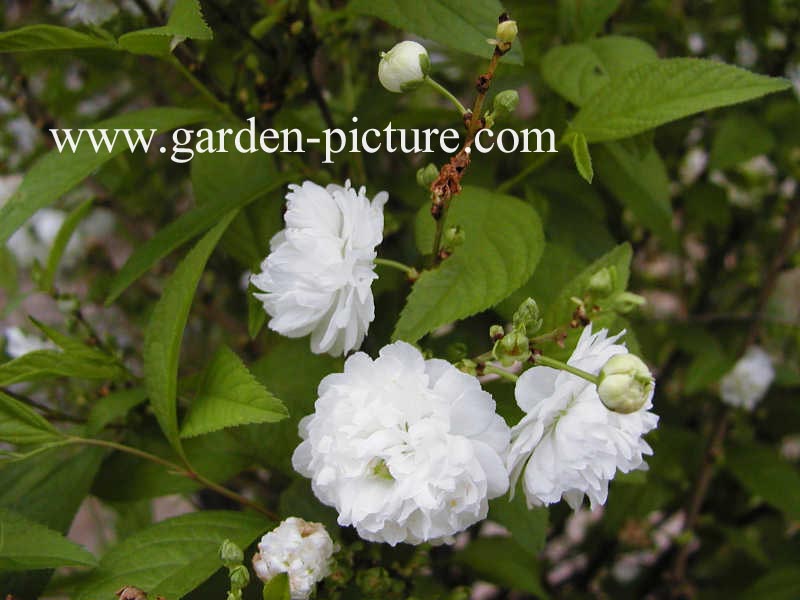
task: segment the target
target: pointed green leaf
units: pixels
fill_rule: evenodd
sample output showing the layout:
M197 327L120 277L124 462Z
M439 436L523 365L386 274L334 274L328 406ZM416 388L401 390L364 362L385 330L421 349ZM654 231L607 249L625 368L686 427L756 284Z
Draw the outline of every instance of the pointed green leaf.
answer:
M119 390L97 400L90 412L87 419L87 436L94 436L99 432L107 425L115 420L123 417L133 408L146 400L146 393L144 388L132 388Z
M447 219L446 227L458 225L465 231L465 242L436 269L423 272L414 285L394 331L393 338L414 342L437 327L473 315L498 303L527 281L536 267L544 246L544 236L538 215L531 206L515 198L479 188L465 187L462 193L454 198ZM426 206L420 211L417 221L418 244L423 248L431 248L434 231L434 223Z
M9 237L38 210L53 203L112 158L128 150L127 144L118 139L111 152L104 147L96 153L89 139L85 135L79 143L77 151L73 153L67 145L61 154L55 148L43 156L30 168L18 190L0 209L0 244L5 244ZM96 124L92 127L111 129L123 128L165 131L203 120L211 116L207 111L166 107L146 109L117 116Z
M154 55L165 55L171 53L173 38L178 40L189 39L209 40L213 38L213 33L204 20L199 0L177 0L166 25L132 32L122 35L119 39L119 46L124 49L136 53Z
M178 365L181 341L188 318L193 297L206 263L223 233L236 214L235 210L229 213L197 243L173 273L153 311L145 333L143 356L146 389L154 412L161 427L173 447L180 453L180 442L176 412Z
M593 179L594 174L591 155L588 146L586 138L581 132L569 132L567 136L566 140L570 147L576 167L582 178L591 184Z
M58 532L26 518L21 514L0 508L0 571L18 571L44 569L66 566L95 566L96 561L93 555L84 548L68 540Z
M55 441L61 438L62 434L45 419L28 406L0 391L0 441L15 445L40 444Z
M30 51L60 50L94 48L104 48L115 49L116 45L113 40L79 32L69 28L42 24L37 24L0 33L0 53Z
M276 422L284 419L289 415L286 407L255 379L241 360L232 350L224 346L216 353L205 372L196 397L185 420L180 437L191 437L234 426L255 423Z
M409 2L402 0L352 0L349 5L349 9L359 14L365 14L379 18L398 28L463 52L490 59L493 49L485 40L494 38L499 15L505 12L499 0L472 0L467 8L462 0L427 0L423 2ZM522 54L519 42L515 42L511 51L502 59L517 64L522 64Z
M617 84L605 87L591 98L579 111L569 126L574 131L582 132L590 143L626 138L678 119L714 108L736 104L790 88L790 84L787 80L758 75L743 69L715 61L689 58L675 58L644 64L627 71Z
M81 221L88 213L92 205L92 198L82 203L72 210L64 220L51 247L44 270L39 281L39 288L45 291L50 292L63 254L75 230Z
M558 0L558 14L560 27L562 34L576 40L582 40L592 36L599 32L605 23L619 8L622 0L587 1L583 0Z
M160 522L130 536L110 550L101 560L98 568L81 583L73 596L73 600L97 600L101 598L113 598L115 591L124 586L134 586L146 591L149 597L154 598L159 595L177 600L201 584L222 566L218 554L220 545L226 538L245 548L258 536L270 527L270 523L262 518L241 512L225 511L203 511L187 514Z
M262 594L263 600L290 600L291 594L289 579L287 573L280 573L264 584Z

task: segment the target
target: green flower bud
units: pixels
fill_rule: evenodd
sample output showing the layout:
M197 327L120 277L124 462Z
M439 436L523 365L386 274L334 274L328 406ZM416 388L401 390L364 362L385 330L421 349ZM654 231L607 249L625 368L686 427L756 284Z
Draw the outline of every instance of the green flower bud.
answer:
M455 364L456 368L465 373L472 376L477 376L477 364L473 360L469 359L463 359Z
M625 414L633 413L641 409L652 396L655 384L654 379L649 369L641 359L632 354L625 353L616 355L609 359L600 371L597 387L598 395L605 406L611 410Z
M504 20L498 24L495 35L496 40L504 44L509 45L515 41L518 34L518 26L516 21L512 20Z
M428 165L419 169L416 174L416 181L423 189L429 189L431 185L439 176L439 170L434 163L429 163Z
M542 320L538 306L535 300L530 297L523 301L513 315L513 321L514 327L528 336L532 335L540 329L542 324Z
M597 272L589 279L588 289L590 293L599 298L607 297L614 289L616 281L616 269L613 267L606 267Z
M444 246L450 249L452 249L463 244L465 240L465 234L463 230L460 226L454 226L445 230L444 235Z
M496 342L493 349L494 357L504 366L509 366L518 361L522 362L527 361L530 356L529 340L525 334L515 329Z
M515 90L504 90L496 95L493 102L493 115L495 119L503 118L512 114L516 109L519 103L519 93Z
M246 587L250 580L250 575L248 570L244 565L240 564L233 567L230 571L230 577L231 587L235 590L240 590Z
M628 292L623 292L614 297L612 305L612 309L619 314L627 314L638 308L646 303L646 299L639 295Z
M226 567L233 567L242 563L244 559L243 553L239 546L227 538L220 546L219 555L222 562Z
M489 332L489 336L491 340L495 341L499 340L503 338L505 334L505 330L503 326L499 325L491 325Z

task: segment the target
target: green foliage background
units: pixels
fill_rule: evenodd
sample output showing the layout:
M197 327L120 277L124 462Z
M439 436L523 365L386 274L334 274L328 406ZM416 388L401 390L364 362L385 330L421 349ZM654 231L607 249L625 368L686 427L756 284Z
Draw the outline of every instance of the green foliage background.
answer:
M790 599L800 597L800 452L800 256L799 252L800 104L785 76L800 78L800 5L792 0L640 1L402 0L177 0L169 10L122 11L101 26L71 27L49 3L12 1L0 13L0 95L10 101L0 114L0 173L25 173L23 184L0 210L0 240L5 241L38 210L53 205L71 212L46 263L20 269L9 251L0 247L1 316L8 327L38 297L59 317L26 326L57 345L0 364L0 440L7 455L0 469L0 591L16 598L61 597L102 600L126 584L172 598L223 598L227 587L216 552L225 537L247 547L274 524L224 491L252 498L275 517L300 516L325 523L341 547L336 573L319 587L318 598L466 598L477 581L490 582L496 598L668 597ZM243 272L257 269L282 221L283 194L289 181L344 182L390 192L381 256L424 267L434 234L428 194L415 183L417 168L450 157L343 153L329 166L318 151L277 155L204 154L183 166L158 153L94 152L84 143L76 153L57 154L47 131L50 127L237 127L254 115L259 127L298 128L313 138L328 126L394 127L460 127L459 117L429 90L390 95L377 81L378 52L409 36L427 41L435 76L462 99L473 98L475 77L486 69L497 17L505 10L519 23L520 37L499 68L490 90L519 89L522 106L500 126L553 128L560 143L558 154L475 155L448 218L465 231L465 241L437 268L425 271L413 287L399 273L382 270L374 288L378 314L362 349L370 354L397 337L453 361L489 350L488 326L508 319L528 295L543 309L543 331L567 330L566 349L545 341L547 352L566 358L576 339L571 298L591 299L596 326L628 330L627 343L653 366L658 382L654 409L661 417L648 472L616 477L602 515L585 523L582 536L566 505L528 511L521 496L493 501L489 518L511 534L491 536L475 525L457 547L384 547L359 541L290 469L299 418L311 412L319 379L342 368L342 360L310 354L307 340L286 340L266 330L263 310L239 285ZM766 399L752 415L722 408L717 382L753 340L776 357L777 379ZM58 267L70 235L93 207L110 208L116 219L114 235L130 257L98 244L73 268ZM110 536L94 555L64 537L87 496L103 507ZM154 524L153 499L182 494L199 510ZM499 410L512 425L519 418L511 385L490 382ZM616 271L613 293L592 299L588 281L606 266ZM649 299L646 307L625 315L609 298L628 289ZM693 147L707 151L709 164L695 179L682 174ZM12 122L23 117L34 128L32 148L20 146ZM765 155L774 168L759 172L747 161ZM682 518L699 498L699 516L687 527ZM648 555L628 577L622 567ZM254 582L245 597L261 597Z

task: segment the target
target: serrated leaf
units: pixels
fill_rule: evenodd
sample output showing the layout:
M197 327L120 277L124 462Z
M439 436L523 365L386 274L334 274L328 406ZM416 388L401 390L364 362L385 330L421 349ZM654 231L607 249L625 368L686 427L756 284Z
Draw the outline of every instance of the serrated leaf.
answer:
M145 383L150 402L158 421L168 440L179 453L181 448L176 411L178 366L181 341L188 318L193 297L206 263L223 233L236 214L235 210L229 213L196 244L173 273L153 311L145 333L143 354Z
M263 585L262 596L263 600L291 600L291 592L288 574L286 573L280 573Z
M60 377L97 380L117 380L125 377L125 371L115 362L108 357L102 361L98 361L87 355L77 354L55 350L38 350L23 355L13 360L0 365L0 385L4 386L22 382L31 382Z
M790 88L790 83L786 80L759 75L743 69L710 60L687 58L674 58L641 65L626 72L616 85L605 87L592 97L581 109L570 124L570 130L584 133L589 143L626 138L678 119L714 108L736 104Z
M625 141L611 142L596 147L594 157L597 173L600 180L624 206L630 209L639 223L659 236L662 240L673 248L677 246L677 237L672 225L672 208L670 200L670 184L665 165L654 145L649 144L642 156Z
M62 438L62 434L45 419L28 406L0 391L0 441L15 445L40 444L55 441Z
M146 391L142 388L134 388L132 389L125 389L113 392L107 396L98 399L92 408L87 419L87 436L91 436L95 435L99 432L107 425L115 420L125 416L131 409L140 404L146 400Z
M398 28L439 43L451 48L488 59L492 53L492 48L485 40L495 37L498 18L505 11L499 0L473 0L467 7L462 0L430 0L412 3L402 0L352 0L349 5L350 11L379 18ZM522 64L522 54L519 42L515 42L511 51L502 59L517 64Z
M38 210L53 203L112 158L127 150L127 144L117 143L111 153L104 147L97 153L84 135L75 153L69 150L60 155L56 148L44 155L28 170L22 183L15 193L0 209L0 244L5 244L9 237ZM150 108L117 116L96 124L95 128L115 129L119 128L168 130L207 119L210 113L201 110L174 108Z
M800 475L794 467L786 462L771 448L754 443L733 446L726 451L725 466L751 493L762 498L768 503L782 511L791 520L800 522Z
M52 244L45 267L39 280L39 288L45 291L51 291L58 267L64 252L75 230L81 221L87 214L91 208L92 204L92 198L79 205L69 213L63 222Z
M567 140L572 153L575 164L578 171L582 178L591 184L593 179L594 174L591 155L588 146L586 138L581 132L572 132L568 134Z
M465 242L436 269L423 272L414 285L394 331L393 338L414 342L437 327L475 314L497 304L527 281L534 271L543 251L544 237L539 217L531 206L513 197L477 188L465 187L462 193L453 199L445 227L459 225L465 232ZM432 246L434 224L426 207L417 215L418 240L426 249Z
M650 45L636 38L621 36L606 36L581 43L557 46L548 51L542 59L542 75L546 83L560 95L576 105L581 106L596 93L611 82L619 79L624 72L638 65L658 60L658 55Z
M26 518L21 514L0 508L0 571L18 571L44 569L66 566L93 566L97 564L95 557L84 548L68 540L58 532Z
M289 415L286 407L261 384L255 378L236 354L224 345L216 354L204 373L197 396L193 401L181 431L181 437L190 437L244 424L271 423L285 419Z
M69 28L43 24L36 24L0 33L0 53L31 51L64 50L95 48L104 48L115 49L116 45L113 40L79 32Z
M269 528L270 523L262 518L241 512L225 511L203 511L187 514L160 522L128 537L103 556L98 567L76 590L72 600L97 600L101 598L111 598L118 589L124 586L138 587L154 598L159 595L172 599L180 598L201 584L222 566L218 555L220 544L227 538L241 547L246 547L260 534Z
M165 55L170 53L172 49L173 39L180 41L187 39L209 40L213 38L213 34L203 17L202 10L199 0L177 0L166 25L132 32L122 35L118 41L119 47L134 53L153 55Z

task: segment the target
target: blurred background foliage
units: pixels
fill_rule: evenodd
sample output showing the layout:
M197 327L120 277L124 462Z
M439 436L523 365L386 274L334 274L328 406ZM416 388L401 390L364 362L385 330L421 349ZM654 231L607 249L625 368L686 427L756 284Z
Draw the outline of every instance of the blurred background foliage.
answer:
M261 193L235 220L203 274L182 347L180 397L188 398L213 351L224 343L237 351L253 372L290 410L290 419L277 424L249 425L190 438L184 446L197 470L267 504L283 517L297 515L325 523L344 547L335 576L323 583L319 598L651 598L670 597L788 599L800 597L800 255L798 245L800 146L800 3L792 0L621 0L604 2L503 0L503 6L520 25L519 52L503 61L491 90L518 89L521 106L503 126L553 128L560 139L580 100L563 91L565 75L548 69L548 52L564 44L617 36L637 38L660 57L693 56L717 59L760 73L792 79L794 90L677 121L627 140L590 145L596 177L591 185L578 175L570 153L475 155L464 183L509 192L535 207L544 222L546 245L532 280L494 309L424 338L422 347L452 360L486 351L488 325L509 318L522 299L532 295L551 319L546 330L564 323L564 293L608 263L631 276L627 288L648 300L643 308L625 316L602 313L600 325L628 329L628 343L654 367L658 382L654 409L661 417L649 471L616 478L603 511L571 513L564 504L527 512L521 499L494 501L489 520L463 535L456 547L392 548L358 542L351 530L341 530L289 464L299 418L312 410L317 382L343 362L310 354L306 340L284 340L262 328L264 317L242 289L243 276L265 257L271 235L279 229L286 181L351 182L390 193L382 256L420 265L423 259L409 232L430 198L415 182L415 171L429 162L441 165L448 155L340 154L330 166L313 146L304 154L200 154L188 165L175 164L156 152L119 154L99 165L83 183L59 199L58 207L67 212L92 199L91 215L112 214L106 228L85 232L76 259L59 267L23 263L9 250L0 248L1 322L36 334L28 313L79 340L108 345L134 373L140 372L142 337L155 302L181 257L177 242L165 244L141 278L126 289L115 288L115 277L129 254L195 204ZM49 127L85 127L128 111L161 105L217 111L206 123L224 122L226 110L240 117L256 116L258 127L297 128L314 138L326 127L386 127L459 127L450 108L427 91L390 95L376 78L378 54L406 36L426 41L437 79L467 102L491 50L479 36L492 37L498 2L202 0L203 14L214 40L190 39L162 57L98 48L0 53L0 172L6 187L52 147ZM0 505L56 530L72 535L100 553L162 518L165 497L181 496L180 510L236 508L225 498L131 455L62 447L0 467ZM25 396L40 399L45 416L78 428L98 420L126 443L166 457L172 453L142 395L108 383L107 378L49 376L25 384ZM3 31L33 24L68 25L100 39L166 23L170 8L147 2L109 2L113 15L95 24L75 23L75 3L8 0L0 11ZM719 402L717 384L749 343L758 342L776 359L777 380L753 414L727 413ZM82 570L0 574L0 590L19 598L81 596L93 587ZM388 342L409 288L402 276L384 272L375 286L377 316L363 349L373 355ZM581 85L600 85L630 58L598 53L599 70ZM512 423L518 418L511 385L489 383L500 410ZM226 582L218 573L188 595L192 598L222 598ZM711 481L697 514L687 526L702 475ZM109 308L103 304L113 291L120 296ZM722 444L710 444L723 423Z

